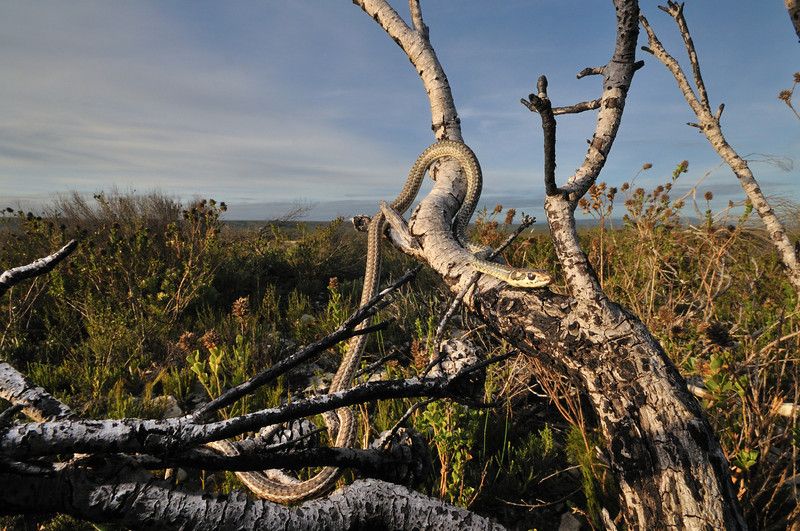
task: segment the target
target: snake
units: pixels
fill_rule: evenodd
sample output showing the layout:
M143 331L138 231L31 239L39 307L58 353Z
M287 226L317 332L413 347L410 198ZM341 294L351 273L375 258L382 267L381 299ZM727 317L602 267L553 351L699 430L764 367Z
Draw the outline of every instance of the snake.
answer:
M515 287L536 288L547 286L553 277L545 270L516 268L483 259L492 249L472 242L465 234L481 194L482 175L479 163L473 151L464 143L452 140L440 140L423 151L410 170L405 186L389 208L401 216L411 205L418 193L426 172L433 163L445 157L455 158L464 170L467 182L467 192L453 223L455 240L465 249L467 262L475 269L504 281ZM278 503L293 503L324 495L332 489L341 474L341 468L326 465L321 471L307 480L301 481L279 471L237 471L236 475L257 496ZM379 212L370 221L367 240L367 255L361 305L365 304L377 294L381 265L381 243L387 224L386 214ZM360 364L367 337L362 334L351 339L346 352L328 390L329 395L349 389L356 371ZM353 447L357 433L357 423L351 408L343 407L336 410L334 415L325 415L325 421L334 441L334 447ZM210 447L225 455L239 455L236 448L228 439L206 443ZM356 327L361 329L369 325L367 320Z

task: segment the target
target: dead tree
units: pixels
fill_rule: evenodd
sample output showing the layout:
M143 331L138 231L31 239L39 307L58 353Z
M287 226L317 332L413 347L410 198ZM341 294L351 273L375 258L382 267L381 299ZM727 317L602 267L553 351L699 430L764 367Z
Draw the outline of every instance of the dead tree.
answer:
M566 371L579 382L597 413L621 496L622 516L629 529L685 528L690 529L738 529L746 527L737 504L727 460L699 406L659 343L640 321L605 295L594 271L578 241L574 215L577 204L597 178L611 150L635 71L642 65L635 58L639 19L638 1L616 0L617 40L614 54L606 65L586 68L578 77L597 76L602 81L598 98L565 107L551 107L545 78L540 79L538 94L531 95L527 105L541 116L544 134L546 214L571 298L544 290L524 291L484 276L464 301L492 330L521 350L545 364ZM420 243L414 254L421 257L447 281L457 293L472 273L449 229L464 189L456 164L441 164L437 170L436 183L410 220L408 238ZM460 122L447 80L430 43L418 1L411 0L412 27L408 25L384 0L355 0L406 53L422 79L430 101L435 138L461 140ZM597 125L582 166L560 186L555 175L555 115L584 111L598 108Z
M698 404L659 343L634 315L607 298L576 234L574 213L579 201L598 177L613 145L635 72L641 65L635 58L639 11L637 0L615 0L617 35L615 51L606 65L586 68L578 77L601 80L598 98L564 107L552 107L545 77L524 104L542 118L547 218L570 296L556 294L546 289L528 290L512 288L498 280L483 276L463 300L491 330L540 362L571 376L579 383L596 413L607 444L606 451L620 489L621 515L628 529L744 529L726 458ZM197 466L253 469L271 465L261 456L228 457L226 464L198 449L202 443L279 422L379 397L420 396L442 397L451 394L450 384L439 381L413 380L399 382L379 382L222 422L200 422L192 416L162 421L54 421L26 424L10 422L11 413L4 415L0 443L2 481L25 486L1 498L5 510L69 511L91 519L117 522L130 527L264 527L276 523L340 529L376 524L367 517L342 520L338 515L362 515L365 490L376 492L366 502L384 527L492 528L491 522L393 487L357 483L326 500L309 502L294 510L247 499L241 495L212 497L167 486L142 472L149 468L193 463ZM457 293L474 273L450 228L465 191L457 163L445 162L437 165L435 186L413 215L404 238L417 244L411 251L430 265ZM434 138L462 141L459 119L447 79L431 45L418 0L410 0L411 26L385 0L354 0L403 49L420 75L430 100ZM555 172L556 115L597 110L597 124L582 166L560 184ZM351 465L360 459L350 451L333 452L328 455L303 455L308 464ZM62 465L35 460L40 456L73 454L76 458ZM402 516L402 508L407 500L417 520ZM77 489L69 496L57 490L61 484ZM31 405L15 398L17 410ZM613 515L604 523L614 529ZM43 392L28 389L26 396Z

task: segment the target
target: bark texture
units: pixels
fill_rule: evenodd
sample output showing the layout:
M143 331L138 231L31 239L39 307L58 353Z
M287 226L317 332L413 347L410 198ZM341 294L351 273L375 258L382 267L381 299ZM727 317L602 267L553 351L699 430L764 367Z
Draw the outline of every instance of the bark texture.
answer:
M425 496L400 486L376 480L360 480L325 499L311 501L297 507L289 508L262 500L254 500L239 491L227 496L193 492L170 485L142 472L128 458L111 456L88 467L75 466L65 467L56 475L33 477L6 471L0 473L0 480L6 485L21 485L4 494L0 508L1 513L68 513L94 522L113 522L132 529L216 530L221 529L319 529L338 530L361 529L391 529L494 530L503 528L468 511Z
M785 0L785 4L794 28L799 39L800 37L800 1L796 0Z
M73 411L42 388L37 386L28 378L19 372L6 362L0 362L0 397L19 407L28 417L40 421L49 420L53 421L78 418Z
M617 323L599 322L596 309L570 298L553 294L530 294L497 286L482 291L471 299L473 306L486 322L517 347L552 367L561 367L581 383L595 410L608 445L607 450L618 482L628 529L743 529L745 525L739 513L727 461L697 402L686 390L685 383L664 351L644 326L620 307Z
M625 99L635 71L641 64L635 62L635 49L638 32L638 3L632 0L619 0L614 3L617 15L617 41L613 57L605 66L586 69L581 75L602 75L602 95L598 100L558 110L562 113L599 108L597 126L583 164L562 187L549 187L545 208L556 248L572 298L544 291L526 292L508 287L493 279L484 278L465 301L501 336L548 366L561 368L579 380L596 411L608 445L607 449L620 489L624 520L629 529L744 529L725 456L695 399L657 341L638 320L606 297L589 262L578 241L573 214L578 201L598 177L611 148L624 111ZM463 196L463 182L455 168L442 164L435 173L436 183L431 193L423 200L409 223L410 234L419 242L427 262L450 283L454 292L459 292L472 270L463 260L463 251L452 237L450 224ZM555 168L554 160L545 160L545 168Z

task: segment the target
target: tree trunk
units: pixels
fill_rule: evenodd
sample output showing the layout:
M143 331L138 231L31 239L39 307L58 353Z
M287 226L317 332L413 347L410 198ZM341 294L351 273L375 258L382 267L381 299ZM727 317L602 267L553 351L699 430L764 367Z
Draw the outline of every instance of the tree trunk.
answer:
M800 37L800 1L796 0L785 0L785 4L792 22L799 39Z
M518 348L551 367L562 367L581 383L599 419L613 470L619 485L626 522L629 529L741 529L746 527L739 513L727 461L696 400L686 389L686 384L659 344L639 321L619 307L617 323L599 323L594 318L598 312L565 296L532 294L495 285L483 287L471 303L483 320Z
M617 0L617 45L612 59L605 67L587 69L584 73L603 75L602 96L597 104L578 104L578 108L599 108L597 127L583 164L562 188L556 187L551 174L546 209L551 231L568 286L574 298L553 294L546 290L528 292L507 287L502 282L484 277L465 301L495 332L545 365L564 369L582 385L598 416L620 492L623 516L629 529L742 529L746 527L737 503L726 458L698 404L662 348L645 327L628 312L607 299L579 242L573 216L577 203L595 181L605 163L617 131L634 71L640 66L634 61L638 30L638 3L633 0ZM465 188L455 162L438 166L434 188L418 207L409 224L410 235L416 238L428 263L450 283L454 293L463 288L472 271L464 258L464 251L451 235L450 225ZM555 169L554 150L545 146L546 173ZM540 85L539 99L546 98L546 82ZM393 37L399 33L384 27Z

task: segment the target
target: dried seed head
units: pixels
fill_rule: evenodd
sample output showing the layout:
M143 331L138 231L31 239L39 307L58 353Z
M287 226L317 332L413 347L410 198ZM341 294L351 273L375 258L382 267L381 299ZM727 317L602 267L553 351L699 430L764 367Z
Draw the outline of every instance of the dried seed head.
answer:
M730 347L734 345L735 341L729 332L729 329L722 323L715 321L707 324L702 331L704 333L711 343L724 347Z
M419 370L423 370L427 366L429 362L428 355L427 351L423 347L421 343L418 339L414 339L411 346L411 353L413 360L414 366Z
M189 352L193 349L194 344L196 340L196 336L193 332L185 331L181 336L178 341L178 348L184 351Z
M203 344L209 350L218 346L220 339L219 333L215 329L207 330L200 340Z
M243 297L236 300L233 305L232 310L232 314L236 317L241 320L250 313L250 305L248 297Z
M675 314L670 308L666 306L661 306L658 311L658 317L662 323L667 324L671 322L675 318Z

